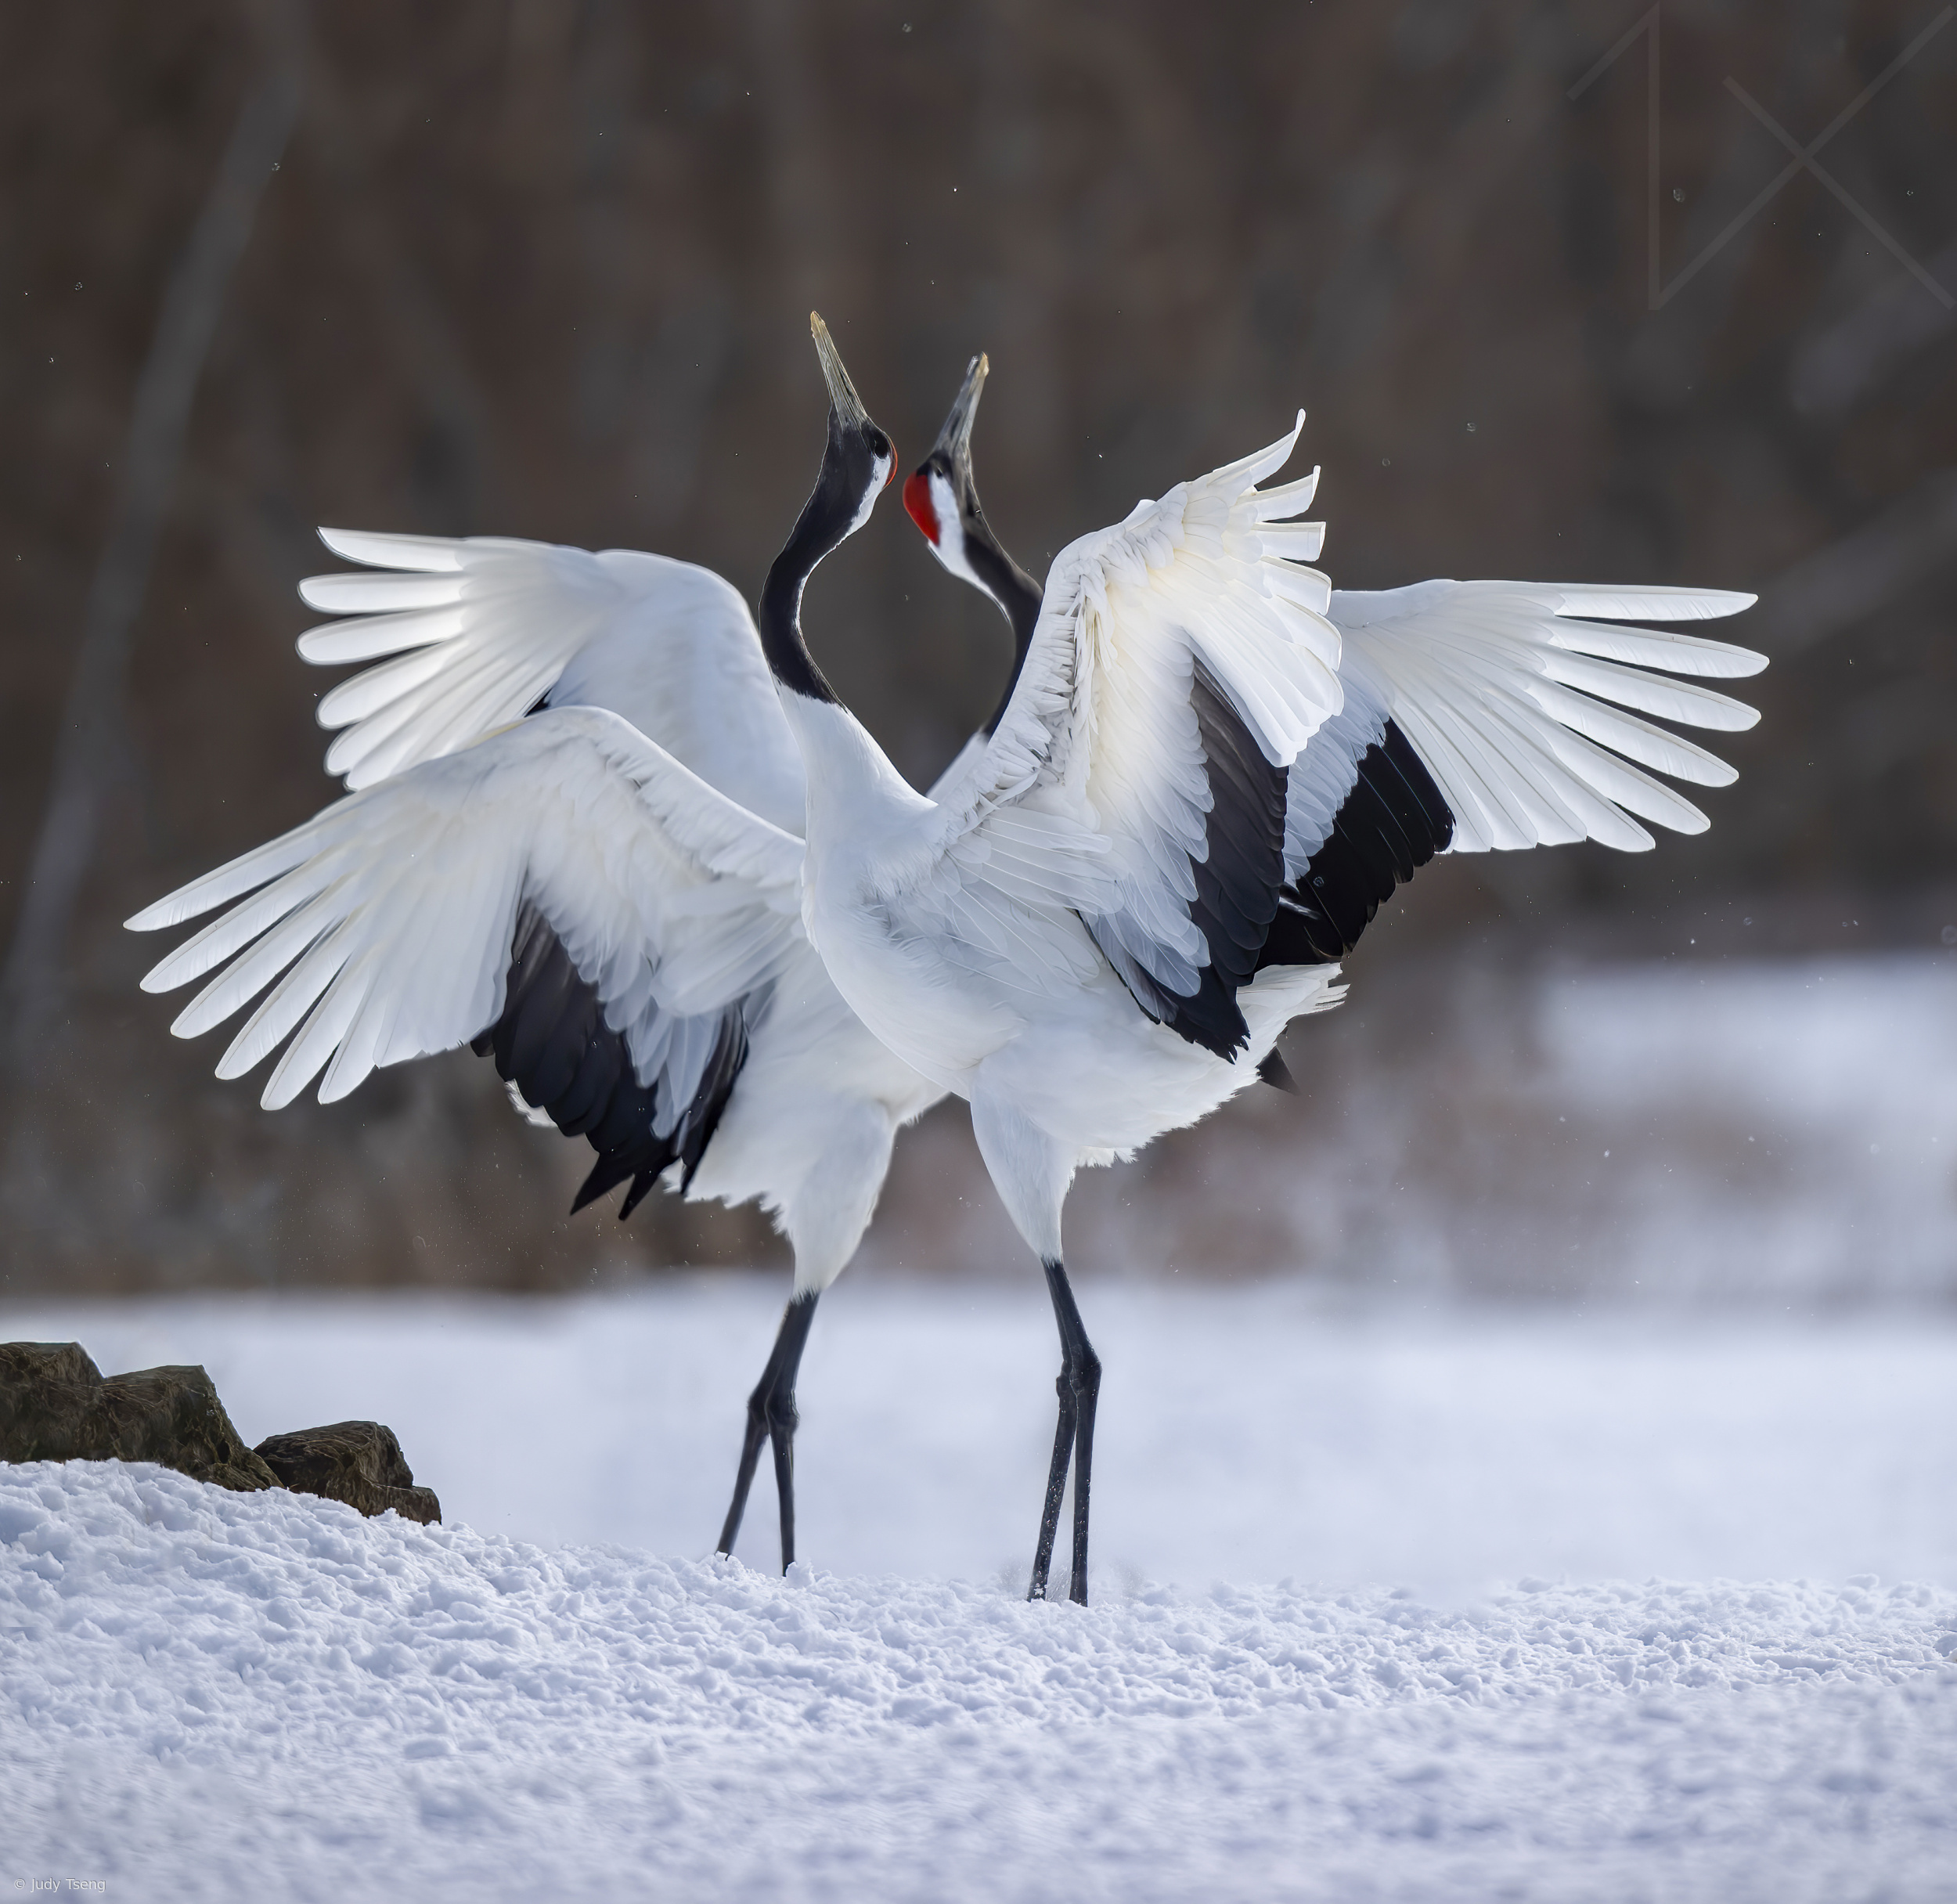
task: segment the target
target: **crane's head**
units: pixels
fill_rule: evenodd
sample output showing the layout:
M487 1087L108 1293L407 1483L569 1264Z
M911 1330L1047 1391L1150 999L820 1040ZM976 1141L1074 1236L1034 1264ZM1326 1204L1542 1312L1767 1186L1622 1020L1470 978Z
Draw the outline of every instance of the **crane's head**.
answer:
M895 474L897 450L888 435L870 420L820 316L811 312L810 326L830 396L825 445L816 482L764 582L757 620L763 650L779 685L803 697L833 703L837 698L809 654L800 630L800 608L805 586L822 561L867 521L878 496Z
M982 353L971 360L960 390L928 455L906 481L903 493L905 508L945 569L993 600L1018 632L1023 621L1029 633L1038 611L1041 590L1004 550L986 518L975 486L970 443L979 402L989 371L989 361Z
M823 319L811 312L811 330L830 396L827 442L820 476L810 506L822 503L824 514L833 517L837 543L854 532L868 519L878 497L895 475L897 453L893 442L869 416Z
M963 384L927 457L906 479L902 492L905 507L942 567L971 586L992 592L972 568L967 551L969 525L984 539L990 538L978 501L971 463L971 438L979 399L989 372L989 359L982 352L971 360Z

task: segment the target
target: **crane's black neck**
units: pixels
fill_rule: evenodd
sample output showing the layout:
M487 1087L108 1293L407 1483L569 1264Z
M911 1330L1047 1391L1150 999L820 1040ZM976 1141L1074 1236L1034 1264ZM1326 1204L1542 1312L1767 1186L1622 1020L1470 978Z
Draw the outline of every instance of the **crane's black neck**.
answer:
M809 654L800 626L800 610L804 587L818 565L858 526L869 489L870 458L838 424L832 410L824 460L816 483L763 585L757 619L763 652L779 683L810 699L840 705L839 700Z
M799 619L801 597L809 575L827 548L810 560L802 561L791 542L770 568L760 600L758 622L764 654L778 683L809 699L839 705L838 698L810 654L801 631Z
M1029 650L1043 600L1043 589L1007 553L987 522L975 490L962 522L965 561L1005 613L1014 633L1015 653L1011 674L997 706L984 725L983 732L989 736L994 733L1011 701Z

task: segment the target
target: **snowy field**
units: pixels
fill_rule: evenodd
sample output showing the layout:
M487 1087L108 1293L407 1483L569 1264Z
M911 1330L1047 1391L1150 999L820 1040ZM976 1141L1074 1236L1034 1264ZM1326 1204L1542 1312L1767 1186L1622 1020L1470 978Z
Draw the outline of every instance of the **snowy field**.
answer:
M1925 1310L1825 1317L1338 1308L1284 1283L1219 1289L1085 1282L1082 1300L1105 1362L1093 1608L1019 1601L1051 1418L1052 1325L1031 1275L1025 1283L933 1288L845 1278L819 1316L802 1385L802 1566L786 1583L767 1572L773 1495L762 1483L740 1565L705 1558L724 1506L742 1410L784 1292L774 1281L729 1277L565 1302L281 1300L5 1307L6 1336L81 1340L106 1371L179 1359L207 1364L246 1437L351 1415L389 1421L449 1518L428 1531L290 1495L229 1496L153 1469L0 1469L0 1881L97 1878L124 1898L561 1898L1930 1899L1957 1895L1957 1324Z

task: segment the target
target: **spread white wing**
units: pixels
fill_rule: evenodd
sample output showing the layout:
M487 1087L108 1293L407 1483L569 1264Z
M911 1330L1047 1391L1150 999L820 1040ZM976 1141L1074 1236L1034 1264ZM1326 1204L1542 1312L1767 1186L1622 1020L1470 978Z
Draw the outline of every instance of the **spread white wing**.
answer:
M1676 632L1622 626L1634 618L1688 622L1730 615L1752 604L1753 596L1718 590L1437 580L1383 592L1335 591L1328 612L1342 635L1343 706L1310 741L1291 772L1286 820L1285 889L1261 960L1266 963L1340 958L1352 948L1382 900L1437 852L1518 849L1591 839L1627 851L1654 843L1640 819L1691 833L1706 828L1704 813L1652 774L1714 787L1732 781L1731 766L1645 716L1728 732L1752 727L1755 710L1679 676L1731 679L1757 673L1766 658L1746 649Z
M1766 665L1757 652L1688 634L1621 625L1634 620L1697 621L1737 613L1754 597L1717 590L1437 581L1386 592L1334 591L1315 568L1324 527L1290 520L1310 505L1316 478L1257 490L1288 455L1296 432L1270 449L1138 507L1125 524L1074 544L1055 562L1020 686L989 747L941 784L949 852L931 889L948 918L968 929L985 875L973 869L1004 810L1067 821L1106 842L1099 864L1073 846L1074 903L1102 950L1151 1014L1226 1053L1241 1032L1234 993L1260 965L1335 960L1349 950L1383 897L1435 853L1595 840L1628 851L1653 843L1642 820L1696 832L1705 815L1653 774L1716 787L1735 777L1728 765L1656 721L1731 731L1753 725L1755 711L1688 678L1739 678Z
M1401 726L1455 813L1454 851L1513 849L1592 838L1625 850L1649 849L1652 837L1631 815L1688 834L1707 828L1704 813L1643 769L1707 787L1728 784L1736 776L1725 762L1641 716L1717 731L1744 731L1758 720L1755 709L1675 675L1728 679L1753 675L1767 665L1764 654L1697 636L1614 625L1642 618L1694 620L1729 615L1752 605L1753 595L1703 590L1431 581L1390 591L1335 593L1330 612L1345 641L1343 675L1351 698L1368 703Z
M806 947L798 911L802 842L739 808L610 712L580 708L553 710L343 799L308 823L162 900L128 922L137 931L168 927L225 905L222 915L159 964L142 983L156 993L215 973L172 1026L179 1037L198 1036L272 987L222 1056L218 1076L240 1076L290 1037L263 1093L268 1109L288 1103L323 1069L322 1101L345 1096L374 1068L477 1040L536 1045L511 1058L531 1103L647 1119L658 1138L716 1116L744 1053L745 1021L786 960Z
M300 589L309 606L348 618L307 631L297 644L305 659L323 665L392 657L334 687L319 705L321 725L341 730L327 753L327 768L356 790L422 761L446 755L542 705L602 706L618 713L711 784L773 824L799 834L805 821L802 769L745 603L723 578L699 566L634 550L600 551L501 538L456 539L323 529L320 536L333 554L380 572L344 572L309 578Z

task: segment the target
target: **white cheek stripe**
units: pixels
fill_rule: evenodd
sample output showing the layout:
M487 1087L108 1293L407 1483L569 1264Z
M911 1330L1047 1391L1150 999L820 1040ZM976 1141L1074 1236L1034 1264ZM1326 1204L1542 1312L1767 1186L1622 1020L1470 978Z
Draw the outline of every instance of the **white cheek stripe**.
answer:
M888 484L894 460L892 456L878 458L874 466L874 480L866 490L846 534L854 534L867 521L882 490Z
M948 481L934 471L928 479L932 505L939 527L939 538L932 546L941 564L953 575L989 596L991 593L970 565L967 555L961 517Z

